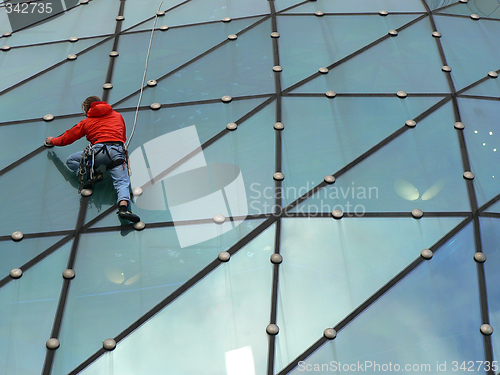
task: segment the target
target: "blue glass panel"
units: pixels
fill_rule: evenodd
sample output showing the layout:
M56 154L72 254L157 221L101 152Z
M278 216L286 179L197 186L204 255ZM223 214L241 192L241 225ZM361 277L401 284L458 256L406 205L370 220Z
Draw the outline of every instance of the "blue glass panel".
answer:
M44 251L62 238L63 237L50 237L48 238L24 239L20 242L8 241L4 241L0 242L0 279L8 275L11 270L15 268L19 268L33 258Z
M0 235L9 235L15 231L21 231L27 233L74 229L80 203L80 196L77 192L78 182L76 175L72 174L62 174L59 169L60 165L54 156L47 151L41 153L0 177L0 207L2 207L2 215L9 219L0 221ZM54 152L63 160L78 149L73 145Z
M459 99L459 106L462 121L466 124L464 131L468 153L472 171L475 175L474 184L478 202L480 206L496 196L500 191L498 180L500 176L500 133L496 125L498 121L498 115L500 108L500 102L496 101L465 99Z
M281 11L291 6L293 6L301 3L304 1L298 0L274 0L275 6L276 11Z
M165 170L217 134L224 130L227 123L236 121L262 103L265 99L251 99L253 100L234 101L229 104L218 103L162 109L158 111L145 110L140 112L137 126L129 148L130 159L132 170L131 181L132 187L139 187ZM168 207L168 201L163 192L163 184L160 183L145 190L143 196L136 199L134 210L145 222L157 222L172 221L172 214ZM107 176L104 182L95 187L87 215L87 220L93 219L105 209L115 204L116 196L110 180ZM263 136L262 142L272 147L272 112L268 111L246 121L236 133L242 132L248 134L244 129L261 128L256 121L261 121L268 126L268 133L262 132L254 136L246 135L255 148L255 142L259 142L256 137ZM246 157L233 150L234 145L243 149L241 136L229 140L230 146L218 142L208 148L216 148L215 154L234 153L233 158ZM242 177L249 187L255 172L249 171L250 166L237 164L242 170ZM110 215L96 224L98 226L112 226L118 223L116 215ZM200 162L199 167L212 163L224 162L222 157L214 161L209 160L205 151L205 162L201 153L193 162ZM200 203L189 212L189 219L204 218L204 211L200 210ZM131 131L134 113L128 112L123 115ZM272 148L262 156L272 160ZM185 169L195 168L192 161L185 164ZM149 168L144 164L144 151ZM244 150L245 155L252 151ZM224 137L233 137L232 133ZM206 201L202 206L207 207ZM273 171L268 169L272 176ZM226 150L229 146L231 151Z
M403 101L397 98L353 98L339 97L332 100L325 97L304 98L288 97L283 99L283 120L286 127L283 133L283 163L285 178L283 184L285 188L284 205L292 202L322 181L324 177L337 171L403 126L408 119L413 119L442 99L440 98L408 98Z
M482 245L482 252L486 255L487 259L484 264L486 281L486 285L490 323L495 329L500 326L500 301L498 297L500 294L500 286L498 282L500 266L500 251L498 244L500 241L500 222L498 219L484 218L480 218L480 222ZM494 350L494 359L497 360L500 358L500 338L496 331L491 337L493 342Z
M499 68L500 50L495 47L497 40L494 35L500 35L500 23L498 22L485 20L475 21L469 18L442 16L434 15L437 30L443 35L440 39L447 59L447 63L453 70L451 74L457 91L486 76L488 72ZM461 30L462 37L457 38L456 35L457 30Z
M262 222L253 220L241 224L238 228L219 237L185 248L180 247L174 228L152 229L131 233L124 237L117 233L108 233L85 235L81 238L75 269L77 275L71 287L61 333L61 342L71 343L56 352L53 375L66 374L101 347L104 339L114 337L178 288L217 257L218 253L227 249ZM233 314L243 313L241 328L248 334L249 321L257 321L263 330L255 329L253 335L263 339L260 350L254 347L254 351L267 353L265 327L269 314L272 268L269 258L273 250L273 232L271 228L260 237L239 252L227 265L229 269L220 267L188 292L178 298L161 313L119 345L113 355L118 357L130 342L134 346L135 356L124 355L143 368L140 372L147 372L134 343L144 334L155 340L151 335L151 329L162 337L163 345L146 345L143 354L154 353L153 347L173 356L156 356L151 366L157 366L157 361L169 360L169 368L175 373L191 373L174 370L173 360L177 358L181 363L201 366L201 356L208 354L205 340L195 340L203 349L196 361L185 361L181 352L186 353L192 358L194 346L187 353L185 345L178 345L183 338L191 342L193 337L187 330L200 333L205 326L215 330L207 335L207 340L214 340L221 328L216 322L220 319L220 323L227 327L234 327ZM212 345L213 349L226 351L249 345L256 345L245 334L235 347L225 348L221 345ZM189 227L191 232L203 231L205 224ZM129 366L127 359L120 359L115 363L119 366ZM169 333L165 336L161 328L167 325ZM164 345L172 345L172 350L166 350ZM231 337L240 339L240 334ZM221 339L227 341L225 333ZM176 317L170 316L171 309Z
M454 3L458 3L458 0L426 0L427 5L429 6L430 10L435 10L442 7L447 6Z
M62 273L67 265L71 245L68 244L24 273L20 279L12 281L0 289L0 368L3 374L41 375L47 350L46 342L50 337L63 280Z
M105 82L110 58L108 55L114 41L110 40L86 53L79 56L77 60L67 62L57 68L29 81L2 95L2 101L0 101L0 113L2 113L2 121L22 120L33 118L41 118L48 113L55 115L81 113L81 102L90 95L102 95L102 86Z
M324 329L335 325L419 256L422 249L430 247L463 220L459 218L425 218L418 222L410 218L380 218L376 219L360 218L337 220L316 218L314 219L283 219L281 253L284 259L280 269L278 324L280 331L277 341L276 370L280 370L316 341Z
M8 32L12 32L12 28L10 24L8 16L5 10L3 9L6 9L2 7L1 9L0 7L0 34L6 33Z
M491 206L486 210L484 211L489 212L493 212L500 213L500 201L497 202Z
M278 30L280 34L279 42L280 56L280 64L283 68L282 77L282 86L285 88L317 72L320 67L326 67L387 34L388 30L398 28L416 18L416 15L390 15L384 18L377 15L346 16L327 16L319 18L315 16L306 16L298 18L289 16L278 17ZM297 22L301 23L301 28L297 28ZM330 48L325 48L326 44ZM323 92L328 90L316 91Z
M301 375L308 365L326 365L323 369L342 364L353 365L369 363L370 368L363 367L363 373L391 372L388 368L392 362L393 370L412 374L435 373L468 373L459 369L453 371L455 360L459 367L463 362L474 361L484 361L483 337L479 330L481 323L477 279L476 265L473 260L474 248L473 228L470 224L442 247L430 261L425 262L399 282L387 293L338 333L336 339L328 342L291 373ZM322 331L318 331L317 338L321 337ZM398 371L396 365L400 366ZM437 365L441 366L439 371Z
M425 8L420 0L408 0L404 1L392 0L349 0L337 1L320 0L312 2L308 2L287 12L288 13L313 13L317 11L320 11L332 13L346 13L377 12L383 9L392 12L426 12Z
M40 147L47 136L58 136L84 118L82 117L76 117L72 118L56 119L50 122L41 121L37 122L0 126L0 149L2 149L2 153L0 153L0 170ZM63 150L61 154L61 149L51 149L52 153L59 155L68 154ZM80 146L82 149L86 146ZM78 144L83 144L82 141Z
M76 43L69 42L50 44L25 48L12 49L7 53L0 54L0 91L1 91L42 71L57 63L65 60L69 54L76 54L96 43L100 42L103 38L83 39ZM4 41L9 44L9 38Z
M342 93L360 92L365 93L395 93L401 90L411 93L444 93L449 92L449 86L447 82L445 73L441 71L442 64L435 40L431 37L432 29L428 19L423 19L410 27L401 31L397 37L391 37L336 67L327 74L322 75L293 91L296 92L325 92L329 90ZM382 23L384 18L378 16Z
M146 80L158 79L205 51L213 47L226 39L228 35L235 34L256 21L256 19L246 19L244 20L236 20L229 23L215 23L183 28L171 29L166 32L157 30L154 34L149 60ZM144 73L145 63L151 35L150 31L140 33L126 34L120 37L118 49L120 54L116 61L113 73L113 82L114 86L110 93L109 99L110 103L116 102L128 95L140 89Z
M268 20L239 36L237 40L230 41L212 52L158 83L157 87L145 89L142 101L144 105L157 102L162 104L169 103L175 103L211 99L218 99L225 95L240 96L274 93L272 38L269 36L272 30L270 20ZM120 107L133 107L137 105L139 94L120 104Z
M486 81L469 89L464 92L464 95L476 95L481 96L496 97L494 98L500 97L500 80L496 79L487 79Z
M410 129L338 178L333 185L321 190L310 199L306 200L293 210L297 212L329 212L336 209L361 215L365 212L387 212L396 211L409 212L416 208L426 211L469 211L469 205L466 184L463 178L463 169L456 131L453 126L454 118L452 104L448 103L417 124L416 128Z
M79 38L110 34L114 33L116 23L115 18L118 14L120 3L119 1L92 1L85 5L76 7L58 16L29 28L16 32L10 37L2 41L11 46L27 45L64 40L74 37L79 37Z
M122 25L122 30L128 29L152 17L154 17L160 5L161 0L127 0L124 11L124 15L125 19ZM184 2L186 0L164 0L160 9L162 10L166 10ZM156 27L160 27L163 18L160 16Z
M165 16L158 19L156 27L163 25L174 26L201 23L202 22L219 21L226 17L235 18L270 14L269 4L265 1L253 2L246 0L213 0L209 2L202 0L193 0L181 6L166 12ZM133 30L138 30L151 29L154 24L154 19L133 28ZM166 9L163 5L162 9Z
M464 4L460 3L450 7L444 9L438 12L449 14L470 16L472 14L477 14L482 17L493 18L500 19L500 11L499 4L497 0L487 0L485 1L470 1Z

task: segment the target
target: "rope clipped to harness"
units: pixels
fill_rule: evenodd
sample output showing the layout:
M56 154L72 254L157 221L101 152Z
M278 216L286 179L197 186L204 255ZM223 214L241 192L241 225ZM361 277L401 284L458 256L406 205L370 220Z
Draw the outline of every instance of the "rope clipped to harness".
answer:
M81 158L78 172L79 184L78 193L80 194L82 189L85 182L91 179L95 178L94 162L95 158L93 146L94 145L90 144L84 150Z

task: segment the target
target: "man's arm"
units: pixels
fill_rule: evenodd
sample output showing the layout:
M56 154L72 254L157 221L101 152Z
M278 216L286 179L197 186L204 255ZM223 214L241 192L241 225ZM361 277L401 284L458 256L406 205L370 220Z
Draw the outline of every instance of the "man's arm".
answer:
M84 126L84 119L76 125L67 131L62 135L58 137L50 137L52 136L47 137L45 142L50 145L59 146L65 146L70 144L81 138L85 135Z

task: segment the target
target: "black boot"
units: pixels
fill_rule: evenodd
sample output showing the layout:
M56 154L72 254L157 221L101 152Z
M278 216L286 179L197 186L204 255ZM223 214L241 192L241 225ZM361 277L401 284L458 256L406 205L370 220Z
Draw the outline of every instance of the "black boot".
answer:
M103 176L102 173L98 173L94 178L89 180L84 184L83 185L83 189L87 189L92 187L95 184L103 180Z
M119 208L118 214L120 218L126 220L136 223L140 221L140 217L128 210L128 206L122 205L120 205Z

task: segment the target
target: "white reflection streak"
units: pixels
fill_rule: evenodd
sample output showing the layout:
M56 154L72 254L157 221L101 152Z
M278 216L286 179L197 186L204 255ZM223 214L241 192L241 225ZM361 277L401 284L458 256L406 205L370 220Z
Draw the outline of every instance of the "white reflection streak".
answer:
M255 368L252 350L251 346L247 346L241 348L226 352L225 354L226 366L227 375L255 375Z

